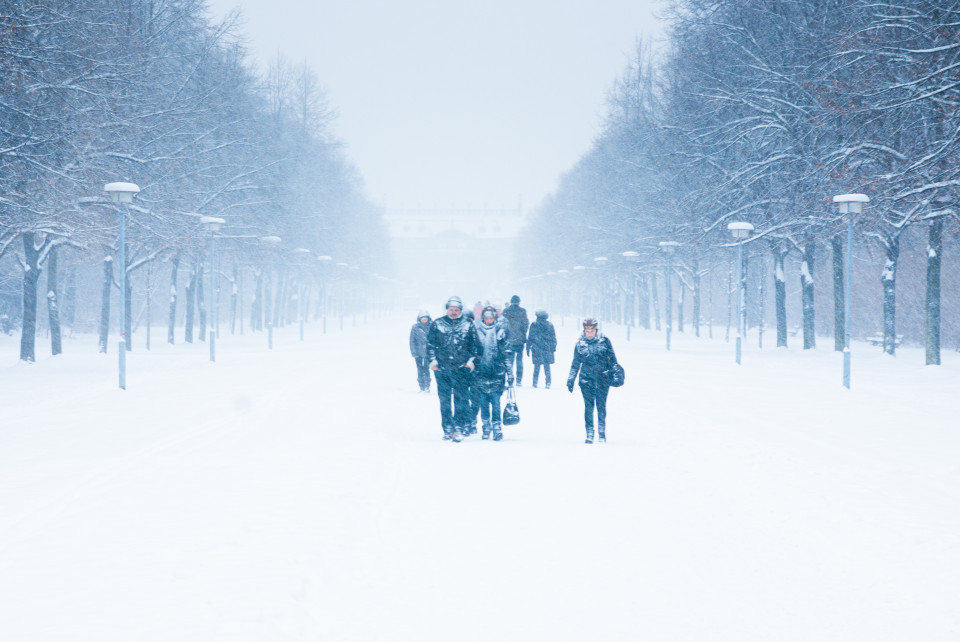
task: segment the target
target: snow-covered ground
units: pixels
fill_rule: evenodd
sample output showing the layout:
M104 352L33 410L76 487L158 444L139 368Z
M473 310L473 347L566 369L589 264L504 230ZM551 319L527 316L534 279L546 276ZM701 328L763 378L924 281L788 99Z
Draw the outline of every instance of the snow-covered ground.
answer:
M763 349L749 336L740 368L729 343L674 333L672 352L664 351L662 333L606 328L627 371L627 385L610 393L607 444L584 445L581 399L564 388L575 333L573 321L555 319L560 340L553 390L518 388L522 421L499 444L472 437L459 444L442 441L436 395L420 396L406 342L414 313L321 333L312 323L302 344L293 326L280 330L271 353L262 334L220 338L217 364L208 363L206 344L166 346L159 331L148 354L139 335L128 361L128 391L117 390L115 338L109 356L97 355L92 336L65 340L66 355L20 364L16 337L0 337L0 398L0 639L7 641L171 642L441 640L843 641L960 640L960 431L957 426L960 354L945 351L943 367L924 367L920 350L906 348L892 359L865 345L854 345L852 391L841 388L841 357L824 337L817 351Z

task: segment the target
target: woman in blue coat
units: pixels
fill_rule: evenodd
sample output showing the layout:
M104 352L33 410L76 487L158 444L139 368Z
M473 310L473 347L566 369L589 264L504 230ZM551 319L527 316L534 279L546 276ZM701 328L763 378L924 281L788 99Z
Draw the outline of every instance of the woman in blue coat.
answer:
M579 384L585 406L586 444L592 444L594 436L594 407L596 411L599 442L605 442L606 401L610 386L610 377L614 364L618 363L610 339L599 333L596 319L588 318L583 321L583 333L575 346L573 360L567 383L568 391L573 392L574 383L579 373Z

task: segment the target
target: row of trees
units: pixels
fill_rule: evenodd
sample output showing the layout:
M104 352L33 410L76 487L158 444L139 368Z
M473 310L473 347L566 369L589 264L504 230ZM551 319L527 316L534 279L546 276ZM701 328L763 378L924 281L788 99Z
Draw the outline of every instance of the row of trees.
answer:
M941 256L945 247L957 248L957 197L960 186L960 1L875 3L864 0L674 0L668 6L669 39L659 56L641 42L629 66L610 92L605 125L591 149L563 178L556 193L541 207L528 234L538 250L522 257L528 275L588 261L614 248L641 252L641 270L662 271L656 242L670 239L682 243L674 261L675 278L691 286L699 303L699 278L722 266L725 274L735 250L725 225L733 221L750 221L758 232L744 244L747 256L771 256L778 345L787 345L787 257L799 258L804 348L815 346L815 266L830 252L833 291L842 301L845 222L831 203L831 195L855 192L867 193L872 201L856 223L855 261L864 265L879 253L878 286L855 280L853 289L881 315L884 349L893 355L897 342L896 286L902 251L926 255L926 294L921 306L928 363L940 363ZM842 346L843 306L834 304L835 335ZM947 281L955 285L957 270L947 271Z
M0 10L0 270L3 274L0 305L9 325L22 325L21 359L33 361L37 294L41 272L45 270L51 331L57 331L57 252L70 245L84 261L102 261L102 288L88 293L101 298L101 350L105 350L105 326L109 324L111 292L126 286L130 303L131 275L149 266L157 274L161 262L171 268L175 297L178 269L188 271L194 284L207 246L199 217L216 216L227 220L225 249L236 265L253 267L258 279L265 257L259 239L272 234L291 244L372 270L385 270L386 242L379 210L363 198L361 181L329 127L334 116L315 73L305 65L293 65L279 56L263 74L251 70L232 16L219 25L208 22L203 0L52 0L44 2L6 2ZM113 266L118 247L118 210L100 193L105 182L134 181L142 190L127 214L127 265ZM22 282L22 303L3 296L15 273Z

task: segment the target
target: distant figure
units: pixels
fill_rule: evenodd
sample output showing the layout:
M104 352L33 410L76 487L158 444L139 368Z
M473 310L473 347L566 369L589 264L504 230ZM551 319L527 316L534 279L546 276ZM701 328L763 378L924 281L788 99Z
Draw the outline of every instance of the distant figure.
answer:
M592 444L594 436L594 408L596 408L599 442L606 442L606 401L610 386L608 378L612 367L617 361L612 344L608 338L598 332L597 320L589 317L583 321L583 333L575 345L573 359L567 383L568 389L572 394L575 380L579 372L579 384L585 406L586 444Z
M516 364L515 380L517 386L522 386L523 372L523 347L527 339L527 334L529 326L529 321L526 310L519 306L520 300L519 295L513 295L508 306L503 309L502 316L507 322L509 327L508 340L513 354L511 358L515 358Z
M466 402L468 407L464 420L461 424L461 432L463 436L469 436L477 433L477 419L480 408L476 388L476 371L464 373L464 378ZM462 312L463 317L476 326L476 316L472 310L467 309Z
M428 332L431 321L429 313L422 309L418 314L417 321L411 328L409 341L411 353L416 362L420 392L425 393L430 393L430 372L428 364L427 347Z
M474 363L480 354L476 328L473 323L461 316L463 304L459 297L453 296L446 302L446 315L433 321L428 332L428 349L429 367L434 371L440 403L441 417L444 438L456 442L462 441L462 428L466 424L470 411L466 391L467 382L465 376L471 374L475 367Z
M504 383L505 376L508 385L513 385L513 376L510 372L510 363L511 353L508 345L507 330L503 322L498 320L494 306L485 306L481 314L481 322L476 325L481 354L474 376L475 398L479 403L482 423L482 439L487 440L492 436L494 441L502 440L501 397L505 388Z
M478 300L475 304L473 308L473 314L475 319L479 319L484 305Z
M537 310L535 314L536 320L530 325L526 347L527 355L532 357L534 367L532 381L532 386L537 389L540 370L543 365L545 386L548 390L551 386L551 366L554 362L557 343L554 325L548 319L548 313L544 310Z

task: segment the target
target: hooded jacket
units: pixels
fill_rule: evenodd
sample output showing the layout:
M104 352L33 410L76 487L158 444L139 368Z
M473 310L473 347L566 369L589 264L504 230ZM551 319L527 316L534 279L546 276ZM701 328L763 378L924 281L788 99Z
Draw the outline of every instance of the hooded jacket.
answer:
M480 352L475 325L463 316L453 319L445 315L431 322L428 334L427 356L431 361L436 360L440 369L454 372L465 365L470 358L479 358Z
M508 322L509 326L508 340L513 347L521 346L527 341L527 333L529 326L529 321L526 309L516 304L511 304L504 309L501 316Z
M568 385L572 384L579 372L579 384L581 388L587 387L598 388L602 386L609 387L609 371L614 364L618 362L610 340L599 331L594 338L589 339L583 334L575 345L572 365L568 379Z
M431 320L429 314L422 312L418 314L416 322L411 328L409 341L411 355L415 358L427 358L427 338ZM428 319L428 324L421 324L420 319L424 317Z
M474 383L483 393L500 392L504 391L504 379L510 368L510 348L507 336L507 329L504 323L499 320L488 326L481 321L475 324L481 352L474 375Z
M553 364L557 343L555 328L552 323L547 320L549 315L545 312L537 315L536 319L530 326L528 335L527 346L531 354L533 364Z

